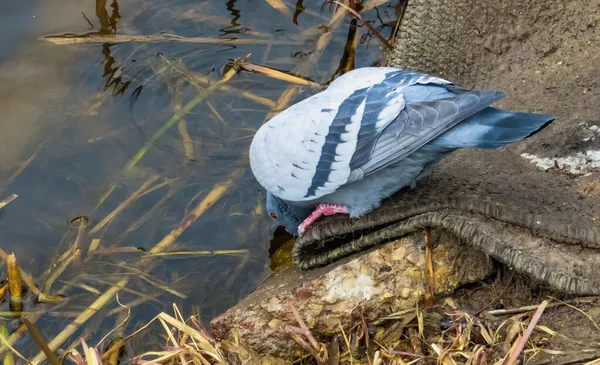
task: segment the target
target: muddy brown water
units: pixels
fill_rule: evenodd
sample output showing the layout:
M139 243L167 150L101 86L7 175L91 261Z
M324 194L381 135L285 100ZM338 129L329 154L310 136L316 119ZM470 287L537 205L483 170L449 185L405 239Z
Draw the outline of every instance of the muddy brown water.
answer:
M289 84L245 71L234 76L226 85L263 98L261 103L228 91L216 92L185 116L185 126L175 126L154 142L135 168L124 171L126 164L162 125L173 115L174 108L190 101L199 93L193 83L181 82L194 74L218 81L230 60L252 54L248 61L286 71L305 63L334 10L317 2L284 2L290 14L286 17L265 2L253 0L163 1L53 1L29 0L0 4L0 167L0 200L13 193L20 196L0 211L0 249L15 253L22 268L37 279L74 240L78 229L68 222L72 217L87 216L90 230L151 178L160 187L134 201L95 233L87 235L82 246L85 253L92 238L100 239L101 247L138 247L148 250L168 234L213 187L227 179L234 169L246 166L245 156L254 131L261 125L273 104ZM253 214L265 198L248 168L233 188L178 238L175 249L191 251L210 250L247 250L243 255L194 255L166 257L151 275L160 285L137 280L129 286L135 293L123 291L118 298L121 303L130 303L144 293L154 298L134 308L122 330L128 334L174 303L186 314L198 311L205 321L232 306L269 274L268 247L275 227L264 214ZM354 67L369 66L381 58L379 41L359 22L346 18L308 76L319 83L328 81L354 57ZM114 253L73 265L51 286L53 292L68 284L84 283L103 292L116 278L113 273L138 263L139 253ZM115 33L119 35L149 35L172 34L188 37L247 39L249 44L207 44L170 41L56 45L40 38L50 34ZM42 307L47 312L36 324L47 338L51 338L98 296L81 288L70 288L66 305ZM114 300L75 334L95 344L120 321L108 311L118 307ZM395 24L397 1L391 1L364 14L387 37ZM27 336L15 345L26 356L33 356L37 351ZM1 316L0 323L14 331L17 321ZM355 53L347 52L348 39L356 39ZM296 101L316 92L303 87ZM26 301L26 311L42 310L41 306ZM100 199L110 186L116 187L106 200ZM6 267L0 264L0 278L6 278ZM143 337L132 344L149 346ZM0 302L0 311L6 311L9 304ZM182 295L164 292L167 286Z

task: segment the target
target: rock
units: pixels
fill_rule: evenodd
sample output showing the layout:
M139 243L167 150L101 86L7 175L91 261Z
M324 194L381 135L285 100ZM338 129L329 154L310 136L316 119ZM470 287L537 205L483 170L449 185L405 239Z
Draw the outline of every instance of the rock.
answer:
M286 325L298 325L290 309L292 303L313 333L320 338L339 332L339 323L348 324L348 316L357 306L362 306L369 322L388 312L416 308L425 291L425 256L422 234L414 234L377 248L359 256L353 256L325 267L305 272L291 266L270 278L254 292L235 306L212 321L211 326L216 337L223 339L231 338L234 333L238 333L240 341L244 346L262 354L291 359L300 348L284 331ZM436 296L451 293L459 286L485 279L493 270L492 262L483 254L460 242L454 236L433 230L432 235L435 287Z

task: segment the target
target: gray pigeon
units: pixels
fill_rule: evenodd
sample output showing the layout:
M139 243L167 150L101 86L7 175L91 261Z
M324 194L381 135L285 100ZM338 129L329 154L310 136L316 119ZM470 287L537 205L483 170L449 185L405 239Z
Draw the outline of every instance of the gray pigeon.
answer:
M453 151L460 148L476 148L493 149L529 137L553 121L552 116L502 110L488 106L504 97L502 91L470 90L459 87L446 80L421 73L386 67L367 67L353 70L336 79L327 89L293 105L271 119L257 131L250 146L250 164L256 179L267 191L267 206L270 216L294 235L300 235L321 216L341 213L357 218L379 207L382 200L407 186L415 187L416 181L425 176L429 168Z

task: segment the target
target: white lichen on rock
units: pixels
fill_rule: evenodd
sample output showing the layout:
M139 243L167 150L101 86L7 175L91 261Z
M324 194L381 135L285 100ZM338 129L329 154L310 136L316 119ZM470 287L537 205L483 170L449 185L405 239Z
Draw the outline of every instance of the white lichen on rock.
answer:
M585 175L590 173L595 169L600 168L600 150L589 150L584 152L579 152L575 154L568 156L556 158L551 158L541 157L526 153L521 154L521 156L531 161L531 163L535 163L539 168L545 171L553 168L557 168L573 175Z
M359 266L352 268L353 270L344 271L344 275L338 275L329 273L324 280L324 284L327 288L327 293L325 300L330 303L334 303L338 300L343 299L349 299L370 300L374 294L380 292L382 288L376 288L373 278L362 270L360 270L360 262L353 262L348 266Z

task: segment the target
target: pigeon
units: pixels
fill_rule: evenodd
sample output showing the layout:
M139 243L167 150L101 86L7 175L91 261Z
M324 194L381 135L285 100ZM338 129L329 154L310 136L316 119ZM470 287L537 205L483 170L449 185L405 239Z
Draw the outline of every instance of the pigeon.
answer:
M465 148L495 149L531 136L554 121L554 116L503 110L489 106L505 96L504 92L491 90L472 90L460 87L447 80L423 73L388 67L365 67L352 70L337 78L324 90L289 107L262 125L253 138L249 152L251 169L257 181L267 191L266 206L270 216L293 235L300 236L320 217L336 214L346 214L351 218L358 218L378 208L384 199L406 187L415 188L417 181L425 176L437 162L455 150Z

